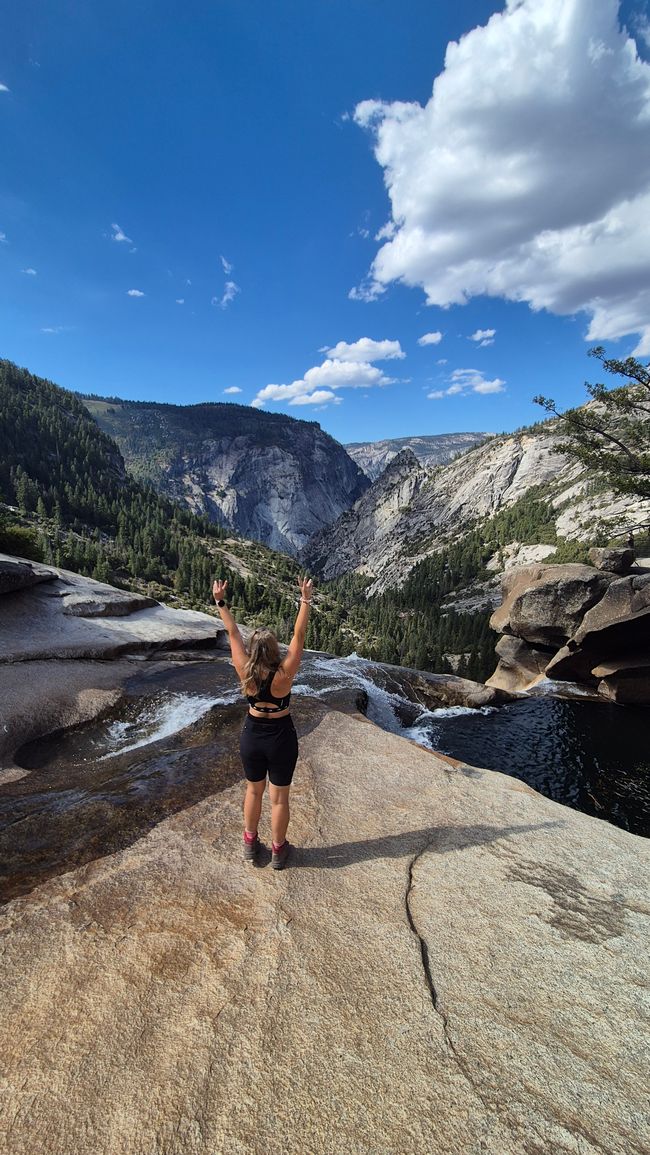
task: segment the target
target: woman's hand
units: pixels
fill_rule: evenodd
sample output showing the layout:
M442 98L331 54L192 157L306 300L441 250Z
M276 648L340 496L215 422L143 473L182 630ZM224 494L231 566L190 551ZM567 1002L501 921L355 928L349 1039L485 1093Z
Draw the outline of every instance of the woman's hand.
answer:
M212 588L212 592L215 602L226 599L226 595L228 583L227 581L215 580Z
M302 600L311 601L313 590L313 581L305 576L301 579L298 579L298 584L300 588Z

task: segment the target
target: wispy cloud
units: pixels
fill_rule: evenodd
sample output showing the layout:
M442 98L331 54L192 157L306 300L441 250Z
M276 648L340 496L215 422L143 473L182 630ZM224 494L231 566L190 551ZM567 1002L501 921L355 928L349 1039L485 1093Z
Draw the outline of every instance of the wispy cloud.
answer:
M112 240L119 243L127 243L132 245L133 241L128 237L117 223L112 223L111 228L113 231Z
M0 84L0 93L6 93L10 91L10 89L5 85L1 83Z
M241 388L234 386L224 388L223 393L226 394L239 394L243 391Z
M49 334L58 334L64 331L68 327L61 325L56 326L52 326L44 327L41 330L42 333Z
M478 329L468 338L472 341L476 343L481 347L485 347L493 344L496 333L496 329Z
M28 267L21 270L22 273L29 276L37 276L37 270L31 267Z
M434 331L425 334L417 340L420 346L433 346L437 345L441 342L443 335L441 331Z
M5 233L1 231L0 232L0 244L9 244L8 239Z
M183 298L178 298L174 301L179 305L184 305L185 301L185 299Z
M430 399L440 399L450 396L459 396L473 393L483 395L498 393L505 391L505 381L499 378L489 380L485 378L480 371L473 369L458 369L453 371L449 378L450 384L446 389L430 391L426 396Z
M400 342L396 340L388 340L376 341L367 337L363 337L352 343L340 341L333 347L323 347L318 351L324 353L329 357L340 361L361 362L370 362L404 358L405 354L401 348Z
M211 305L225 309L233 301L237 294L241 292L239 286L233 281L226 281L225 288L222 297L213 296L211 300Z
M141 298L145 296L144 292L138 289L133 288L128 290L127 293L128 296L136 298Z
M650 258L650 67L621 21L619 0L509 0L483 24L447 46L444 67L435 79L428 103L368 100L356 105L355 122L372 133L390 201L393 236L385 235L367 277L350 295L356 299L372 301L394 283L423 288L428 304L447 307L484 295L519 302L560 315L588 314L587 340L602 342L640 333L637 357L650 352L650 290L647 274ZM650 34L645 17L637 25L640 42Z
M224 272L227 277L233 272L234 266L231 262L230 263L222 253L220 256L222 267Z

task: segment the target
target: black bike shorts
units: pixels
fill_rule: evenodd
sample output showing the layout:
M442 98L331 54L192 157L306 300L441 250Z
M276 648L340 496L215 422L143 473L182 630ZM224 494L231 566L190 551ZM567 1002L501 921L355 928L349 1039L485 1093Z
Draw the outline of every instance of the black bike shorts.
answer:
M270 783L281 788L291 784L298 756L298 741L292 717L287 714L280 718L256 718L247 714L240 740L240 752L246 778L253 782L262 781L268 773Z

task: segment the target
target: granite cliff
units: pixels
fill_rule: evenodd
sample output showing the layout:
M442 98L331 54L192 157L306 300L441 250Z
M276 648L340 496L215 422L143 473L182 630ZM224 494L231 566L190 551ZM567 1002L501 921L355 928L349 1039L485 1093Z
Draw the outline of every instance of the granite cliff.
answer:
M366 490L369 481L340 445L316 423L297 420L281 414L265 413L247 406L220 403L185 406L88 398L84 402L102 430L117 442L128 469L138 480L150 482L159 491L246 537L258 540L278 550L295 555L314 533L337 518Z
M2 1155L154 1155L310 1153L473 1155L642 1155L650 1144L645 1086L643 1013L647 993L649 857L645 840L547 800L513 778L463 765L378 729L356 713L355 703L295 696L300 753L293 792L294 863L282 875L241 862L241 794L235 748L242 706L216 706L204 719L149 747L158 760L147 770L142 756L122 783L117 759L49 763L45 744L26 746L28 738L54 731L151 695L155 687L191 683L194 662L164 651L175 634L178 645L214 638L215 619L122 601L123 593L41 573L37 583L13 572L14 590L3 594L5 616L22 605L32 643L0 655L4 732L11 735L0 775L0 807L6 821L5 904L0 911L3 952L0 1009ZM56 821L55 854L38 875L18 863L26 848L40 854ZM212 653L216 692L234 680L226 656ZM152 805L151 793L163 783L169 791L165 807ZM80 656L80 633L104 660ZM29 597L38 596L42 609L28 618ZM47 636L56 613L58 636Z
M534 492L543 494L553 508L554 530L560 538L591 543L600 520L624 526L650 520L650 501L614 495L592 481L582 468L559 453L552 421L535 428L518 434L497 436L427 474L414 455L400 454L348 512L313 538L303 551L303 560L322 576L333 577L352 571L370 575L375 579L369 590L371 595L401 584L418 561L451 542L460 540L465 533ZM501 551L492 568L495 572L526 561L539 561L554 553L554 546L540 543L533 554L521 556L520 543L513 539ZM402 493L411 495L396 509L393 467L398 469Z

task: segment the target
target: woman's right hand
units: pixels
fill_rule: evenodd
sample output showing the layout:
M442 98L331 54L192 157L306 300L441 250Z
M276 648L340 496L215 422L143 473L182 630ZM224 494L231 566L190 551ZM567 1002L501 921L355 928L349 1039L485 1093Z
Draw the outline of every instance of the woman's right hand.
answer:
M224 581L215 579L212 589L212 592L215 602L226 599L227 586L228 584L227 580Z
M301 591L301 596L304 601L311 601L313 590L313 580L305 576L301 579L298 579L298 583Z

